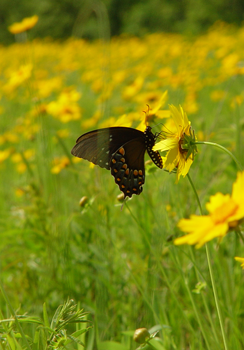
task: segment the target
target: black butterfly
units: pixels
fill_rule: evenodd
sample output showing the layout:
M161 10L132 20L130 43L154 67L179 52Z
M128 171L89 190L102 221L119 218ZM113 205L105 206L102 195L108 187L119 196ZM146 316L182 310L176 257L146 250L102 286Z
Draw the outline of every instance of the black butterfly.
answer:
M154 163L161 169L163 166L163 162L159 152L152 150L158 135L151 132L151 127L148 126L144 132L132 128L122 127L113 127L100 129L88 132L82 135L77 139L76 143L71 152L74 156L85 159L103 168L110 170L115 179L116 183L124 194L124 198L130 197L134 194L139 195L142 191L142 186L145 181L144 155L146 150Z

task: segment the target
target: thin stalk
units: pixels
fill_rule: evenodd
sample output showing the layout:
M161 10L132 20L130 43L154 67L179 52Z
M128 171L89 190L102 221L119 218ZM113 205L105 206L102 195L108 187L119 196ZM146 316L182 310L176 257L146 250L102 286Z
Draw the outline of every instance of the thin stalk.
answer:
M228 350L227 342L226 339L224 329L222 316L220 310L217 294L216 290L215 281L213 275L213 273L210 260L209 253L208 245L206 244L205 246L207 258L209 269L210 275L213 291L216 307L219 320L220 324L221 331L223 339L224 345L225 350Z
M35 176L34 175L30 165L23 152L20 152L22 160L23 160L24 164L25 164L28 171L31 177Z
M199 207L200 213L202 216L203 214L201 203L195 187L193 183L189 174L188 172L187 176L190 183L193 191L196 197L197 202Z
M220 149L229 155L236 164L240 171L244 170L243 169L243 168L237 159L229 150L222 146L216 143L205 141L198 141L194 143L197 144L201 144L210 145L216 147Z
M240 229L241 228L236 228L236 232L240 239L241 239L242 243L244 243L244 240L243 235Z
M228 350L228 348L225 335L222 316L220 310L217 294L216 289L212 268L209 255L208 245L207 244L205 245L206 251L207 259L212 286L214 297L215 302L218 316L224 345L225 350ZM188 173L187 176L194 192L198 203L201 215L203 215L202 209L198 195L194 185ZM222 148L222 146L219 147ZM225 149L224 146L223 149Z

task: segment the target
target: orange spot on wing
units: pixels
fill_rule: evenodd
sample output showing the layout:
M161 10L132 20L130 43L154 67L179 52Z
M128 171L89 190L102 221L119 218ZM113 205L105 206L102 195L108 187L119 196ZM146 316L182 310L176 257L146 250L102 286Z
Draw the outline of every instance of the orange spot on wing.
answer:
M119 150L119 153L124 156L125 155L125 151L123 147L122 146Z

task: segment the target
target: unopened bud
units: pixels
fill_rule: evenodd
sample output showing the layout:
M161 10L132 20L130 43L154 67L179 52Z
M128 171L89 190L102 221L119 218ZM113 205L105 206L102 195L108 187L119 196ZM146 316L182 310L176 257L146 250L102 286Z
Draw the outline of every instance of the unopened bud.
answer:
M88 200L88 197L87 196L83 196L80 200L79 205L82 207L84 207Z
M117 196L117 200L120 202L123 202L124 200L124 194L122 193Z
M134 332L134 336L133 337L134 341L140 344L146 343L145 342L150 336L150 334L146 328L140 328L138 329Z

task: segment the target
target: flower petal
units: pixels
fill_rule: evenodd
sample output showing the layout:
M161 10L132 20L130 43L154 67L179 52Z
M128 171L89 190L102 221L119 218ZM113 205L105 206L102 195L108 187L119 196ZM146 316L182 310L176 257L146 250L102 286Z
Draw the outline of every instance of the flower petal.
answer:
M194 215L189 219L183 219L178 223L178 227L183 231L190 232L188 235L178 238L173 243L177 245L183 244L187 244L191 245L196 244L196 248L199 248L207 242L217 237L221 237L225 236L228 231L228 225L226 222L216 225L215 225L210 216L198 216Z
M232 199L237 203L243 203L244 206L244 171L242 172L238 172L237 177L237 179L233 185L232 194Z
M161 141L156 144L153 148L154 151L159 150L163 152L163 151L167 151L173 148L177 148L178 146L178 142L177 138L168 138L166 139Z
M178 154L178 148L174 148L169 150L166 156L166 159L164 165L165 170L166 168L170 172L177 166L179 157Z
M158 103L150 112L150 114L156 114L159 110L165 103L168 97L168 91L165 91L161 97Z
M209 212L209 213L213 213L213 212L224 204L229 202L230 198L230 196L229 194L225 195L219 192L214 195L210 197L210 201L206 204L206 207Z

